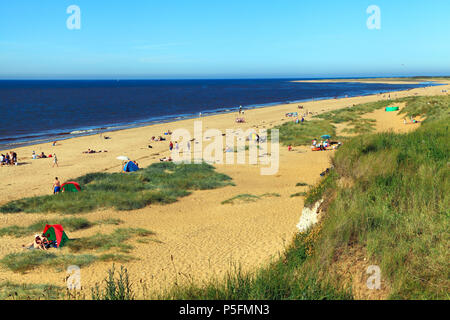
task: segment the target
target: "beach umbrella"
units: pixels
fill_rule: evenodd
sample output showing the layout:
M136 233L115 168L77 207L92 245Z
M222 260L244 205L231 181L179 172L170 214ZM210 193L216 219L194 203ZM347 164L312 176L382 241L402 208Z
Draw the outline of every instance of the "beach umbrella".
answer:
M129 161L130 159L128 157L124 156L120 156L116 158L116 159L124 161Z
M329 135L324 135L322 136L321 137L321 138L325 139L329 139L332 137Z

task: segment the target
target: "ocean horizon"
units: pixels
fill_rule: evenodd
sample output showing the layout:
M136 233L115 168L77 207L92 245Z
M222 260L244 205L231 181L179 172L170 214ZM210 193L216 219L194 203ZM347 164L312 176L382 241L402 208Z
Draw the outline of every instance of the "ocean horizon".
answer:
M411 89L433 85L428 82L416 84L354 83L350 82L332 83L298 83L293 80L309 80L296 78L294 79L255 79L187 80L0 80L0 109L2 113L0 120L0 151L22 146L128 128L197 117L200 112L205 116L219 113L234 112L242 105L243 110L287 103L298 103L313 100L360 96Z

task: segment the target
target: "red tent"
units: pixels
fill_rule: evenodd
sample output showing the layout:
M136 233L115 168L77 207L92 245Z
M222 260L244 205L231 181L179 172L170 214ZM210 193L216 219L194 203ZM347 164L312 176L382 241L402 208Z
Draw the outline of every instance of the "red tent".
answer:
M63 183L61 187L65 192L76 192L81 191L81 189L80 185L76 182L71 181L69 182Z
M67 240L69 240L68 236L66 234L64 231L62 226L60 225L54 224L56 225L50 225L46 224L43 233L47 238L48 240L52 241L56 241L57 245L58 248L64 245Z

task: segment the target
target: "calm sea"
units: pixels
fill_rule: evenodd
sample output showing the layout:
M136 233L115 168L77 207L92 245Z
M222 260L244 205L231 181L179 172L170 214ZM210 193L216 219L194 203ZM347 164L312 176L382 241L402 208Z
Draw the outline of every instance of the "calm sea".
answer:
M0 149L8 149L27 144L63 139L70 137L135 126L197 116L200 111L205 115L214 113L234 111L241 105L245 108L254 108L280 103L294 103L311 99L320 99L349 96L355 96L423 87L431 84L404 85L345 83L295 83L290 79L267 79L249 80L136 80L100 81L0 81Z

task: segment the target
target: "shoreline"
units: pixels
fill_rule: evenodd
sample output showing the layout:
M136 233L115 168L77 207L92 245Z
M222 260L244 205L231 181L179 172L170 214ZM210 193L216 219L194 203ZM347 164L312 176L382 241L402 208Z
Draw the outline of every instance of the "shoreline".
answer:
M175 123L179 121L188 120L199 118L199 114L184 114L161 116L159 120L139 120L128 123L118 124L107 124L96 127L86 127L74 128L73 130L62 132L44 132L32 134L22 138L35 137L40 139L25 141L20 141L9 143L1 143L2 140L19 139L22 137L0 138L0 152L6 152L13 149L30 146L48 143L55 141L63 141L75 138L120 131L136 128L146 127L154 125ZM309 98L283 102L279 101L260 104L253 104L241 106L244 111L294 104L318 101L323 101L347 98L355 98L383 94L389 94L421 88L426 88L436 86L445 85L445 82L433 81L429 81L429 83L404 81L391 82L387 81L376 81L372 82L371 79L319 79L317 80L295 80L290 82L321 83L346 82L365 83L402 84L412 84L416 85L425 84L429 85L414 88L389 91L381 91L377 93L371 93L359 95L347 95L334 97L330 96L315 98ZM222 107L202 112L202 118L207 117L224 114L231 114L238 111L239 107Z
M190 280L201 283L210 279L224 277L233 264L241 266L243 272L255 270L265 265L286 249L286 245L296 233L304 198L291 196L308 189L296 186L300 182L313 186L321 179L319 174L329 167L334 151L312 152L309 147L295 147L293 151L288 151L286 147L280 145L280 167L277 175L265 176L260 175L261 164L215 164L216 171L230 176L236 185L212 190L198 190L174 203L163 205L152 205L138 210L124 211L104 209L86 214L75 215L20 213L0 215L0 222L4 227L29 225L43 219L49 220L72 216L85 218L94 223L106 219L121 219L121 228L143 228L155 232L155 240L147 243L130 241L134 248L130 254L137 259L125 264L134 283L144 278L154 291L162 291L171 287L175 281ZM0 167L0 181L4 182L0 199L0 204L27 197L51 194L54 176L64 180L95 172L119 172L123 168L116 157L123 154L139 162L140 167L145 167L170 154L167 141L154 143L152 149L146 148L150 137L159 135L167 129L185 128L192 133L195 119L111 132L111 140L99 139L98 135L79 137L67 140L52 147L50 143L18 148L19 161L24 163L18 166ZM287 104L245 111L246 123L235 123L235 114L220 114L202 118L204 131L215 127L221 131L230 128L246 130L250 128L261 129L270 128L292 120L284 116L286 112L298 111L297 106ZM13 272L5 268L0 268L0 279L7 279L14 283L48 284L65 286L62 273L39 270L23 274ZM369 96L306 102L303 107L315 114L348 107L357 104L383 100L382 94ZM366 115L380 123L380 130L393 130L404 132L415 129L416 125L404 125L401 116L381 110ZM88 289L104 279L112 262L97 262L82 268L82 286ZM88 229L68 232L69 238L80 238L115 232L117 225L96 225ZM3 240L11 245L0 247L0 258L12 253L24 252L20 244L29 242L30 235L21 237L5 236ZM254 202L235 204L221 204L226 200L241 194L261 195L277 193L279 197L264 198ZM390 94L392 99L417 95L438 95L443 87L428 87ZM61 166L53 168L51 159L31 160L31 150L56 152ZM81 154L86 148L108 150L107 153ZM70 253L67 248L61 248L61 254ZM314 119L308 115L307 121Z

